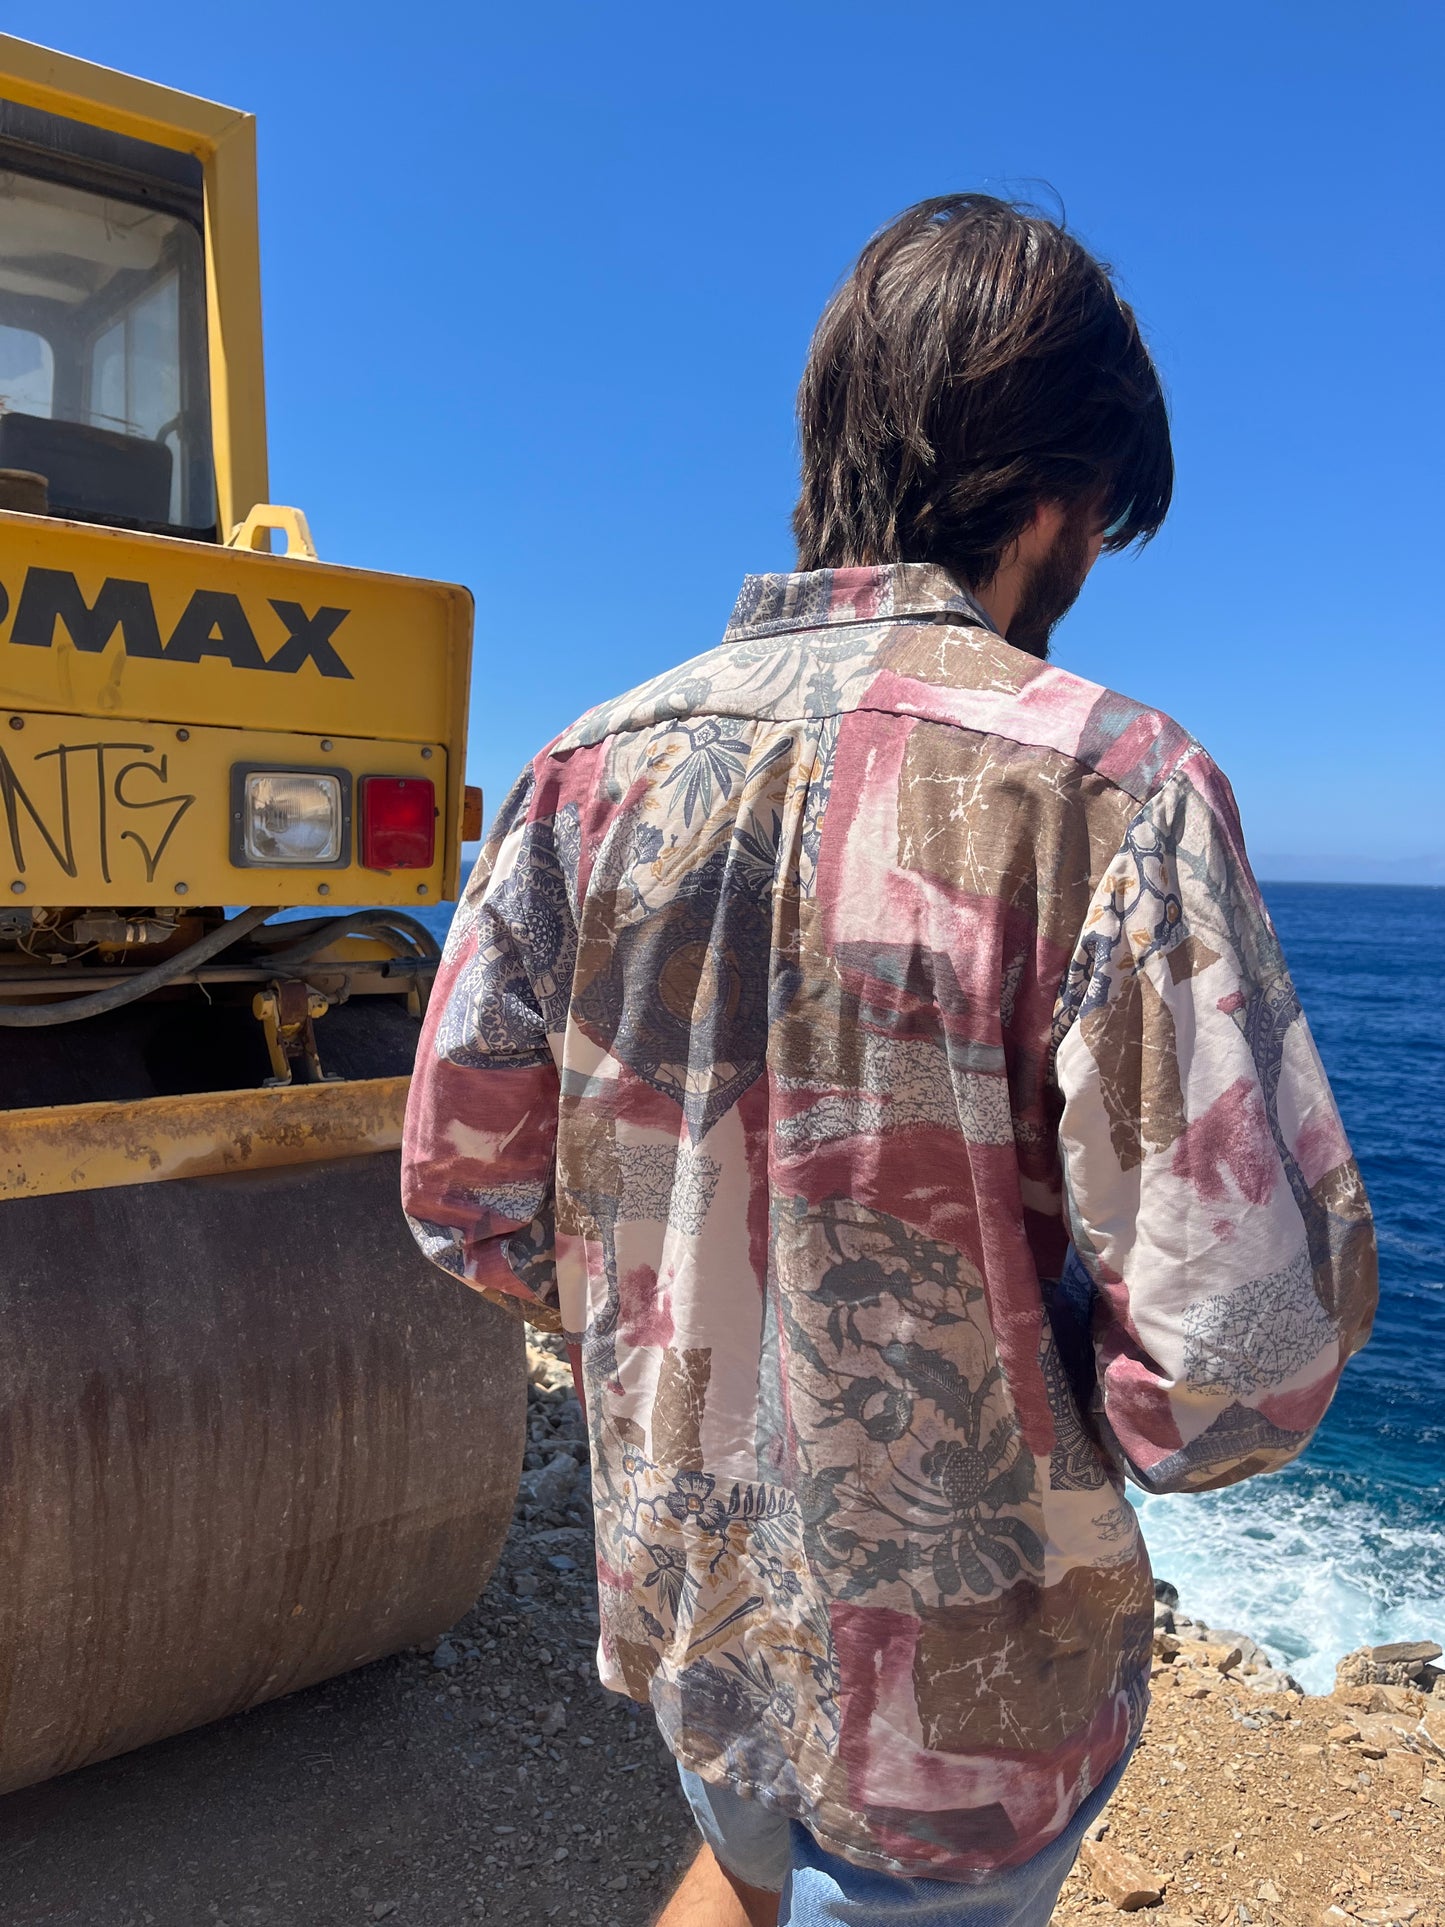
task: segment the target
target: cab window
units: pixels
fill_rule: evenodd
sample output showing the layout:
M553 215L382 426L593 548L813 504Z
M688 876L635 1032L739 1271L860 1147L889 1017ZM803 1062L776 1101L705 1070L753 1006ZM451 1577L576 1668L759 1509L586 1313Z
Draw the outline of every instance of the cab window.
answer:
M48 342L33 331L0 325L0 413L16 410L42 418L50 417L54 375L54 357Z
M215 506L206 369L204 248L198 223L142 194L106 191L93 178L65 180L63 157L42 171L0 164L0 465L45 475L51 513L168 533L215 536Z

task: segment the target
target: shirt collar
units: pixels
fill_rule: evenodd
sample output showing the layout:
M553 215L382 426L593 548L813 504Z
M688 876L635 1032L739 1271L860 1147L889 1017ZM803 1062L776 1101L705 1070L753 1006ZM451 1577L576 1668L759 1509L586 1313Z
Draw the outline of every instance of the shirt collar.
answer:
M994 627L980 605L940 566L929 563L899 563L788 574L748 575L745 580L723 639L725 643L832 625L953 616L967 626Z

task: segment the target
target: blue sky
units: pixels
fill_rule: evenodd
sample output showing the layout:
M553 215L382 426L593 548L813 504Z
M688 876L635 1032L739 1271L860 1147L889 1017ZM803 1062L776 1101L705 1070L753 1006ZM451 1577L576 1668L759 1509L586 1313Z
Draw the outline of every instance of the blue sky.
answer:
M1445 878L1441 619L1435 596L1442 514L1441 10L1428 4L1143 6L738 0L726 8L539 4L524 8L252 3L243 14L162 0L129 10L93 0L10 0L5 28L258 113L273 496L303 506L328 557L466 582L478 598L471 768L494 802L531 751L593 702L713 644L745 571L787 568L795 462L792 396L815 315L869 232L916 198L966 187L1060 198L1072 226L1117 267L1171 392L1180 483L1167 529L1143 556L1104 560L1055 642L1056 660L1171 712L1202 738L1235 781L1256 860L1287 852L1349 875L1371 860Z

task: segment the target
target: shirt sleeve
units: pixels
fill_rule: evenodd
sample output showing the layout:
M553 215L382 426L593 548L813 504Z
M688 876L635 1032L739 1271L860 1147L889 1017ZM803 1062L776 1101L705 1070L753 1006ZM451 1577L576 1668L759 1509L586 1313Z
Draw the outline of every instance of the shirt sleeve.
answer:
M423 1025L405 1121L402 1169L402 1203L422 1251L441 1268L548 1329L557 1329L554 1207L560 1046L575 951L575 925L550 818L536 816L535 788L529 771L504 803L456 912Z
M1151 1492L1216 1488L1283 1465L1303 1450L1327 1408L1346 1360L1368 1339L1377 1293L1375 1247L1367 1200L1313 1041L1243 848L1234 800L1225 780L1199 751L1137 815L1094 895L1059 1006L1055 1068L1063 1100L1060 1134L1070 1235L1094 1283L1093 1336L1098 1369L1094 1419L1123 1469Z

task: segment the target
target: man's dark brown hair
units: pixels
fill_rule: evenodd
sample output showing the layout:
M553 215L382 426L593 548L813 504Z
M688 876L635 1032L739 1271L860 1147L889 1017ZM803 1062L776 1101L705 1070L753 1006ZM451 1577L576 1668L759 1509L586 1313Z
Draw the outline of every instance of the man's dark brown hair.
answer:
M1163 522L1172 495L1173 467L1165 398L1134 316L1113 287L1109 271L1061 226L1028 209L979 193L924 200L874 237L820 319L798 395L803 485L793 521L801 569L912 561L936 561L975 590L993 580L1004 552L1046 500L1093 513L1111 551L1151 537Z

